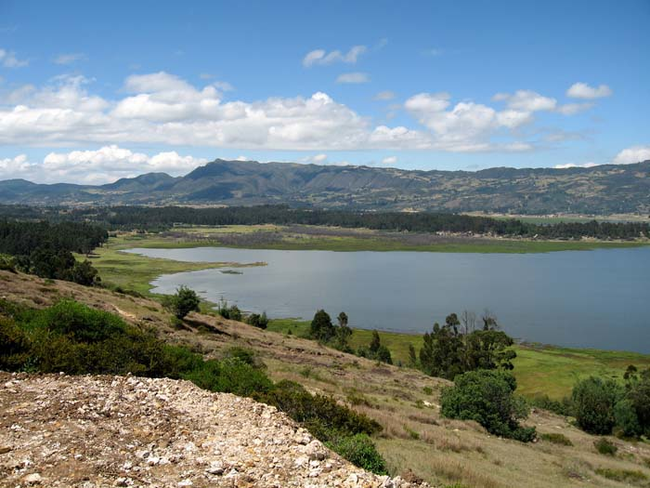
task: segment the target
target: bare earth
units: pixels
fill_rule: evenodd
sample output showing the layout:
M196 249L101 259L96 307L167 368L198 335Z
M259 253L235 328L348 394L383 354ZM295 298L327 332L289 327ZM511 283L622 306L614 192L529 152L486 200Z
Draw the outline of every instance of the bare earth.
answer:
M378 477L355 467L326 448L306 431L275 408L229 394L209 393L185 381L128 377L73 377L62 375L0 374L0 486L58 486L73 487L136 486L179 487L183 486L266 487L409 487L413 485L398 478Z

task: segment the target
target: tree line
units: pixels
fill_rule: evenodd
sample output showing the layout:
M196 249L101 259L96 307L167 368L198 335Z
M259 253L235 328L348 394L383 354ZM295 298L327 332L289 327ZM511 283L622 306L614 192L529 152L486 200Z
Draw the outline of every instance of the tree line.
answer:
M17 270L36 275L43 278L67 280L86 285L92 285L99 281L98 273L87 259L81 263L74 258L73 253L88 254L108 239L108 233L102 226L80 222L66 222L52 223L45 221L20 221L0 220L0 255L10 256L1 258L0 268L12 271Z
M536 224L515 219L497 219L488 217L446 213L419 212L415 213L393 212L369 212L342 210L326 210L310 208L292 208L285 205L264 205L245 207L199 208L173 206L161 207L124 206L66 209L11 206L0 206L0 214L14 218L58 220L91 221L113 230L166 230L177 224L213 226L224 225L256 225L260 224L337 226L347 228L367 228L377 230L402 231L427 233L444 232L519 237L560 238L569 239L585 237L603 239L634 239L642 236L650 237L650 224L638 222L565 222L550 224Z

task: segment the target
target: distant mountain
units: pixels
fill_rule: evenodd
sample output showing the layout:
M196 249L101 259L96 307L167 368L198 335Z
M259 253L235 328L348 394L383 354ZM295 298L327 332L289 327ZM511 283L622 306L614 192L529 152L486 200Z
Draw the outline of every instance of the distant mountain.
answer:
M529 214L572 213L600 214L650 212L650 160L632 165L605 165L588 168L548 169L493 168L475 172L459 171L418 171L360 166L325 166L288 163L260 163L252 161L229 161L218 159L196 169L183 177L172 177L164 173L151 173L100 186L66 184L44 185L17 179L0 181L0 204L16 203L38 205L196 204L247 205L273 203L326 208L349 208L375 210L426 210L459 212L478 211Z

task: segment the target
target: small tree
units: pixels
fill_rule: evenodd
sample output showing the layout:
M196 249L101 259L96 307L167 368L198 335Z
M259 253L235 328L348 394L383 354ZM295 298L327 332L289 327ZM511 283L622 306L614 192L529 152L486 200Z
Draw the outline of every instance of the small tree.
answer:
M615 424L614 407L618 401L622 396L622 391L620 386L612 380L605 380L595 377L590 377L577 383L574 388L572 394L572 399L574 406L574 411L577 423L580 428L589 433L603 435L611 434Z
M329 315L322 309L317 311L311 323L310 332L310 338L323 342L327 342L335 336L335 328Z
M173 313L175 317L181 320L187 316L190 312L199 310L200 300L196 292L183 285L177 289L176 294L168 298L165 302L165 306Z
M512 375L503 371L493 370L479 370L469 372L456 376L453 387L444 388L441 397L441 413L446 417L463 420L475 420L493 434L526 442L533 440L536 435L535 428L525 428L518 425L518 420L526 417L529 412L524 401L514 396L516 388L516 380Z

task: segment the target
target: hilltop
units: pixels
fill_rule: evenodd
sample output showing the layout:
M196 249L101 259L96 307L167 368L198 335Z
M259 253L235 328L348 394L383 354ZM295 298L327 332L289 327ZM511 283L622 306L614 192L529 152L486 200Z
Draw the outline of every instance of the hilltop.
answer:
M0 181L0 203L39 205L173 205L230 205L286 204L330 209L343 208L370 210L389 210L504 213L527 215L564 214L583 214L602 215L639 213L646 214L650 211L650 161L627 165L604 165L587 168L554 169L550 168L520 169L500 167L476 171L426 171L360 166L333 166L287 163L261 163L253 161L229 161L218 159L180 177L172 177L164 173L151 173L101 186L66 184L43 185L21 180Z

